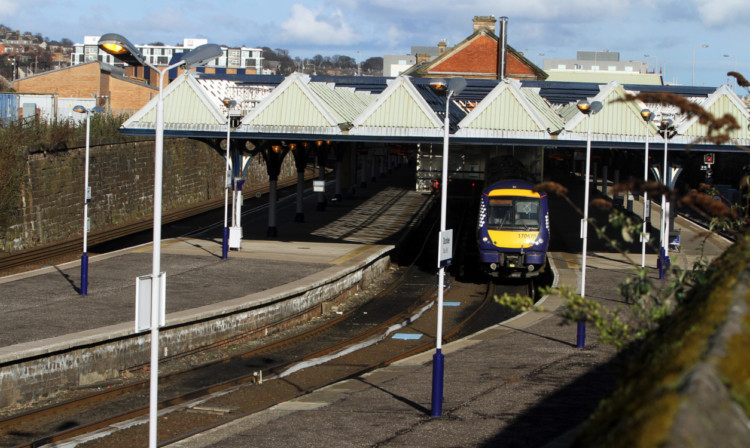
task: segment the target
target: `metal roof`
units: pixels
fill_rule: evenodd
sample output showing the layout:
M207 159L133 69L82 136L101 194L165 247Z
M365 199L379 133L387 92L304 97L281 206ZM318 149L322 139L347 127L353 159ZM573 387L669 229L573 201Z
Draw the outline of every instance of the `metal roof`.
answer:
M539 96L537 89L522 88L519 81L508 79L498 84L459 124L460 129L456 133L456 137L467 136L474 136L502 138L507 137L545 139L551 134L556 134L564 127L564 122L546 101Z
M239 138L268 139L327 139L345 141L438 142L443 135L446 99L431 89L427 78L317 77L297 74L254 85L248 78L225 80L192 72L187 72L165 88L165 130L168 135L220 137L226 126L226 112L220 97L231 91L237 96L244 90L256 94L247 103L251 105L234 134ZM504 81L467 79L467 88L449 104L449 127L451 134L468 144L500 144L562 146L581 145L587 138L587 123L572 101L554 102L548 98L600 100L605 108L590 119L595 146L626 148L640 148L645 140L646 126L640 116L640 108L649 107L656 116L673 114L680 134L673 142L686 148L703 131L700 124L677 115L675 110L656 104L645 105L623 100L626 92L649 91L665 91L685 96L723 114L727 111L739 120L743 129L735 132L739 142L749 141L748 112L730 88L715 90L691 87L601 85L597 84ZM146 135L153 132L155 125L155 98L123 124L123 133ZM653 123L648 125L648 134L660 138ZM703 144L703 149L727 150L725 145L719 149ZM268 77L252 77L268 81Z

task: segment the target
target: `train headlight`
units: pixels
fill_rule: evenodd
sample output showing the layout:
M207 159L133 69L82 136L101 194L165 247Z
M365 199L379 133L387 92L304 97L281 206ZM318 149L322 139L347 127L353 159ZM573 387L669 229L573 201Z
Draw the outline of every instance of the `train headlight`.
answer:
M482 239L483 242L487 243L489 240L490 239L486 236L485 235Z

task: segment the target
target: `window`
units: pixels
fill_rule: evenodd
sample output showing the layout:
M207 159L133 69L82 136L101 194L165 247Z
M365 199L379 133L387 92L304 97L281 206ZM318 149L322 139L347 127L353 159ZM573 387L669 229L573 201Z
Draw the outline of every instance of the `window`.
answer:
M617 69L617 67L615 66L608 66L608 71L616 71Z
M561 70L565 70L566 69L566 65L564 64L558 64L557 69Z
M599 71L600 67L597 65L592 65L591 70L594 71Z
M491 230L538 230L540 227L540 201L538 198L516 197L490 197L487 217L487 228Z
M633 71L633 67L629 66L627 66L626 68L625 66L625 71L627 72L631 72Z

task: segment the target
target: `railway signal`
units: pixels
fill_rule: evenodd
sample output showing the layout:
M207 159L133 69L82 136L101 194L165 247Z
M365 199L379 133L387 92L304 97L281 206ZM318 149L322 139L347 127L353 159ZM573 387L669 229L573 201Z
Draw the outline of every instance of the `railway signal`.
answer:
M704 156L703 161L705 165L713 165L714 163L715 158L714 157L714 153L705 153Z

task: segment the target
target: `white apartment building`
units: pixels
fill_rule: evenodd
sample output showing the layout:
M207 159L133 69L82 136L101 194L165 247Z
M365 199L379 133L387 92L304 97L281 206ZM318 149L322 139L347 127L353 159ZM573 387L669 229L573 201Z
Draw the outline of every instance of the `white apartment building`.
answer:
M205 67L256 70L256 73L261 73L263 62L263 50L258 48L241 47L237 48L221 46L225 54L205 66ZM136 45L148 62L156 66L167 66L175 55L191 50L201 45L208 43L207 39L193 38L185 38L182 45ZM84 42L74 44L74 50L71 56L71 66L97 60L115 66L121 66L125 65L98 48L99 36L84 36Z

